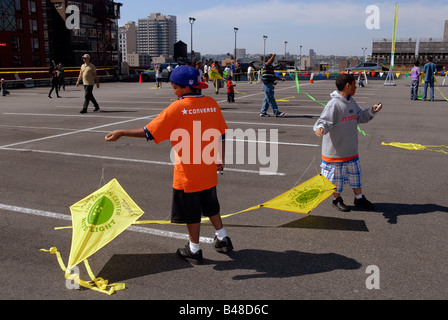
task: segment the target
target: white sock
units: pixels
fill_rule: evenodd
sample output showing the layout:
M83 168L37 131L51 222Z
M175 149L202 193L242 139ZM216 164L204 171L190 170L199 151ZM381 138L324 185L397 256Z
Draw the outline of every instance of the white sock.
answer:
M359 194L361 195L355 195L356 200L357 199L361 199L363 196L363 194Z
M197 253L200 249L200 245L199 243L195 244L197 243L192 243L190 240L189 244L190 250L192 253Z
M217 236L218 240L222 240L226 237L228 236L226 230L223 228L219 230L216 230L215 235Z

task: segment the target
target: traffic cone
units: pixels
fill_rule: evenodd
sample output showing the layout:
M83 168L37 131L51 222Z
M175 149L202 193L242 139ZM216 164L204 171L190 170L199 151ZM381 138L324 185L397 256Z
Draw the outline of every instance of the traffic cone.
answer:
M143 83L142 79L142 75L140 73L139 82L139 83Z

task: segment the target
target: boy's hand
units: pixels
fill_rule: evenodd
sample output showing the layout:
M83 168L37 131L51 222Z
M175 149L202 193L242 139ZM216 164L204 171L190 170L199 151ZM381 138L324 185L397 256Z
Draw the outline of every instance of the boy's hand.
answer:
M320 138L323 136L324 130L323 128L318 128L315 132L316 135Z
M118 130L117 130L115 131L114 131L106 135L105 140L108 141L117 141L120 137L121 139L122 133L122 131Z
M378 105L373 106L373 108L372 112L375 113L379 112L382 108L382 104L381 103Z

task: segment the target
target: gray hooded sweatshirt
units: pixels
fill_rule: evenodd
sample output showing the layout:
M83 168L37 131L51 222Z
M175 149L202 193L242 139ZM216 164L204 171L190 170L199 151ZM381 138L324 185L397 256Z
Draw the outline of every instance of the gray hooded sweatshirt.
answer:
M331 95L331 99L327 104L320 117L315 124L313 128L315 132L319 128L324 128L324 133L322 147L322 153L323 157L334 159L349 158L358 155L358 131L357 129L358 123L366 123L373 119L374 115L371 107L367 109L362 109L351 96L350 100L345 99L336 89Z

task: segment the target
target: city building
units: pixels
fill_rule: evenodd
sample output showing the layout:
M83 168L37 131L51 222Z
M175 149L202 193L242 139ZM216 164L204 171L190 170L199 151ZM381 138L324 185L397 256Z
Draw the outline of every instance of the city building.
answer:
M448 20L445 20L443 39L430 38L426 39L422 38L418 39L411 38L407 39L398 39L395 44L395 50L394 65L396 70L407 70L412 67L415 61L418 60L424 64L427 57L432 57L434 62L440 68L448 65ZM386 67L389 67L391 63L392 45L392 39L373 39L372 54L368 59L369 61L376 62Z
M140 19L138 20L137 35L137 53L143 54L147 54L152 57L158 57L163 55L174 56L174 45L177 41L177 20L176 16L164 16L159 13L151 13L148 18Z
M127 56L127 61L126 61L129 65L131 67L149 67L151 64L151 57L147 54L129 53Z
M48 0L49 11L47 14L51 21L48 27L49 32L50 50L55 61L72 66L79 65L82 61L81 56L87 53L91 56L91 61L98 66L118 66L118 28L117 21L120 17L120 11L121 3L117 3L112 0L78 0L74 1L62 0ZM77 10L79 14L79 25L67 25L67 19L70 21L77 14Z
M448 42L448 20L445 21L444 35L443 42Z
M137 52L136 31L136 23L133 21L126 23L123 27L119 27L119 34L118 36L119 40L118 44L122 62L128 62L128 54L134 54Z
M47 9L47 0L37 0L33 1L25 0L0 0L0 68L23 67L40 67L50 64L47 22L44 18L44 13Z

